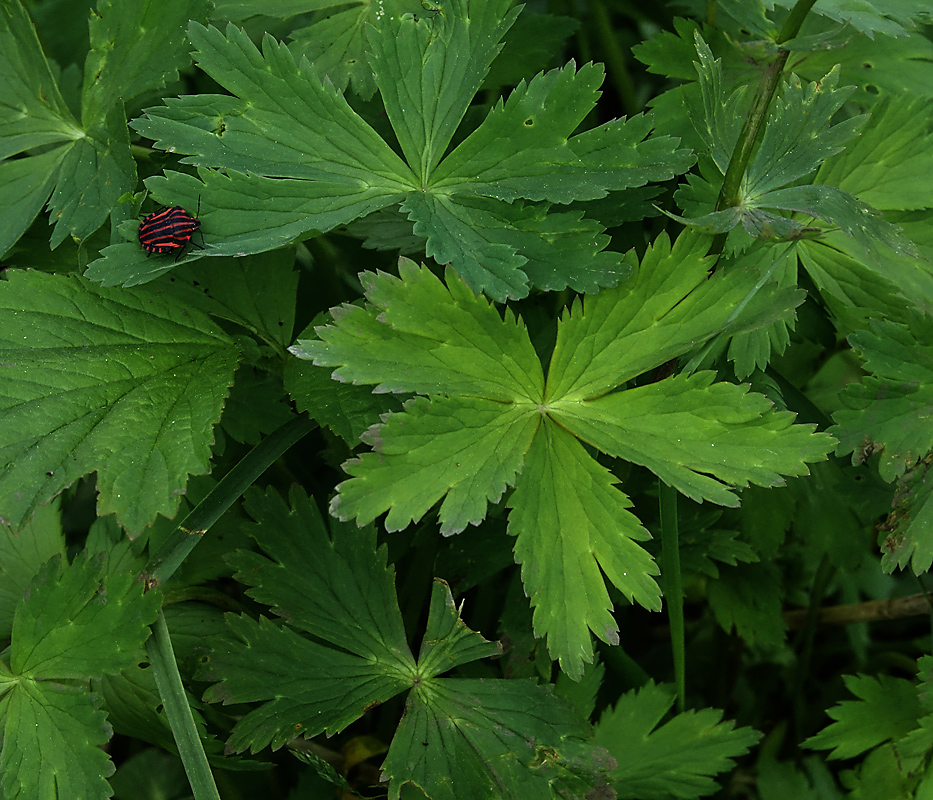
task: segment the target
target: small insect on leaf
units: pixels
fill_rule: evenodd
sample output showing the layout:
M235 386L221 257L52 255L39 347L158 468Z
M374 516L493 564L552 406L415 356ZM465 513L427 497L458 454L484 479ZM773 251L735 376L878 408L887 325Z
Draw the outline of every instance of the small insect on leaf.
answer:
M193 235L200 227L198 216L200 208L200 196L196 215L192 216L180 206L165 207L147 216L140 225L138 235L141 246L147 253L147 257L151 254L163 254L177 251L175 258L176 263L189 242L203 250L203 246L191 241Z

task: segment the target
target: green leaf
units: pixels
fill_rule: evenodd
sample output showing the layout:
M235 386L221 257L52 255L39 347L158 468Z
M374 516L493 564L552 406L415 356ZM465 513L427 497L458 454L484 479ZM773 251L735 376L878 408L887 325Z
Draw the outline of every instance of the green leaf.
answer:
M817 50L808 53L797 68L800 74L813 81L823 75L839 63L847 81L857 84L858 89L851 99L862 108L872 107L881 96L921 98L933 96L933 42L923 36L912 36L893 39L885 37L873 39L862 36L846 41L843 49Z
M896 741L916 727L920 713L916 684L907 680L888 676L848 675L843 678L848 690L859 699L842 701L827 712L834 722L802 743L805 747L830 750L829 759L851 758L888 741Z
M884 211L920 209L933 207L933 186L922 177L933 169L932 135L930 131L931 115L926 101L910 96L884 99L874 107L867 123L862 127L859 138L840 153L829 158L824 162L816 176L817 182L835 186Z
M613 709L605 711L596 727L595 743L607 748L618 764L611 772L612 785L620 799L645 800L691 799L714 793L719 788L713 777L733 767L735 759L745 754L761 735L747 727L735 728L732 721L722 721L722 712L711 708L681 713L659 726L675 700L671 687L650 682L642 688L625 694Z
M410 399L402 413L392 413L363 437L375 449L343 465L351 478L340 485L330 508L336 516L366 524L387 511L386 530L397 531L422 518L439 500L441 533L455 533L484 519L488 505L514 485L509 523L527 592L535 605L535 633L548 639L550 651L568 674L578 679L592 652L588 629L610 642L617 632L601 570L626 596L650 608L660 607L653 560L634 542L647 537L610 473L596 463L575 437L648 467L692 495L735 505L729 486L780 485L782 475L805 474L807 461L821 460L835 440L793 423L793 414L774 411L768 399L727 383L711 386L711 375L685 377L609 394L621 384L725 331L742 332L771 324L799 303L799 293L766 286L756 272L731 272L708 279L707 245L691 234L672 247L666 236L660 237L631 281L580 303L561 322L546 384L525 328L507 309L504 319L449 271L446 287L428 271L402 260L399 279L383 274L362 277L368 300L366 307L344 306L334 312L334 325L316 329L321 340L302 340L290 351L321 365L336 366L335 378L375 384L380 391L415 391L429 396ZM704 432L691 445L689 429L695 424ZM717 436L719 452L704 441L708 435ZM654 450L665 438L670 444L659 456Z
M116 673L142 660L142 647L149 635L149 627L155 619L162 600L157 592L143 593L143 584L131 573L114 574L101 578L105 554L91 558L85 553L64 569L60 558L54 558L38 573L16 611L13 625L10 667L16 674L35 679L83 679Z
M48 199L58 177L58 169L72 142L81 141L84 134L65 102L39 43L35 28L19 0L11 0L0 9L0 160L45 147L48 152L0 162L0 179L5 188L0 203L0 255L5 254L29 226Z
M861 2L851 2L851 0L820 0L813 6L813 12L841 23L846 23L872 38L874 33L878 32L891 37L907 35L909 31L915 28L917 22L928 21L930 13L927 9L897 0L865 0ZM795 4L790 0L775 0L775 4L787 8L792 8Z
M538 420L531 403L509 403L465 396L454 398L415 398L406 402L402 413L390 414L385 423L370 430L362 439L375 450L345 464L344 469L352 477L338 486L338 494L331 503L330 511L341 520L355 519L364 525L388 510L385 525L388 531L401 530L418 520L443 497L439 515L443 535L461 532L470 524L477 524L486 516L488 503L497 503L508 486L513 486L522 466L522 460L536 434Z
M515 557L522 566L522 580L534 608L534 628L536 637L547 637L549 652L560 660L562 670L575 680L582 678L583 662L592 662L593 654L589 630L609 644L618 644L618 627L611 614L612 605L603 580L603 573L625 596L652 610L661 610L660 591L652 576L659 573L652 557L636 543L651 537L629 510L632 504L626 495L614 488L619 479L592 459L577 440L558 424L546 420L532 444L516 489L510 499L509 533L516 536Z
M384 546L377 551L373 528L341 527L339 535L330 537L314 502L295 489L290 495L290 508L274 490L254 491L249 494L245 508L255 521L247 530L268 556L242 551L229 558L238 571L237 579L252 586L248 593L257 600L270 606L292 626L321 638L365 659L395 662L398 670L413 666L400 614L394 599L393 569L386 566L387 553Z
M335 380L376 384L376 391L438 393L486 398L503 403L528 401L540 396L545 382L540 362L529 340L523 323L507 310L504 321L493 305L475 294L449 270L446 286L425 267L403 258L399 264L399 279L385 273L363 273L361 277L369 302L365 308L346 304L332 312L335 325L315 328L321 340L301 340L289 351L322 366L346 365L334 372Z
M933 564L933 472L927 457L908 470L898 481L893 503L893 509L881 530L890 532L882 542L882 567L887 572L891 572L896 568L905 568L909 563L916 575L927 572Z
M469 629L460 617L460 610L456 606L446 581L436 578L432 589L427 627L418 656L419 673L428 679L449 671L460 665L483 658L501 655L502 649L498 642L489 642L479 634Z
M261 54L243 32L229 25L226 34L194 24L189 31L200 67L235 96L201 95L172 100L165 108L151 109L133 126L163 149L186 154L183 162L224 172L200 172L201 182L176 172L146 180L156 198L172 203L205 197L203 230L209 247L187 257L257 253L401 204L431 257L454 267L474 289L499 299L525 297L531 288L592 290L617 283L625 273L616 254L603 252L609 241L598 224L576 212L551 214L548 207L505 201L551 199L562 203L605 196L607 192L665 180L689 167L693 157L666 136L643 141L651 126L648 118L618 121L572 136L573 131L594 106L602 71L592 66L551 71L522 86L447 155L453 137L516 15L503 0L456 0L434 14L401 14L394 8L381 9L368 29L372 67L388 117L407 163L352 109L333 85L323 85L309 63L296 64L289 50L266 35ZM88 273L110 284L134 285L158 274L129 243L110 246ZM472 160L482 155L484 173L478 177ZM125 225L120 232L130 240L134 230Z
M779 648L784 641L786 626L782 616L784 594L779 571L773 563L752 563L721 568L719 580L710 583L708 597L710 606L719 625L728 633L734 631L751 645L769 649Z
M211 260L196 263L174 273L169 284L164 283L160 286L177 299L213 317L233 322L249 331L281 352L292 342L295 316L295 300L298 289L299 274L294 270L294 257L292 251L285 249L260 255L216 262Z
M529 681L443 679L423 682L409 697L404 716L382 768L391 781L389 798L400 798L403 787L412 784L434 800L455 800L462 797L495 797L507 800L534 800L559 797L558 784L575 765L566 756L578 749L588 727L546 688ZM599 758L590 748L585 757L589 760Z
M482 2L453 0L436 16L404 14L388 10L379 25L370 29L371 67L388 115L407 161L420 184L427 185L429 177L443 156L474 95L478 90L492 61L501 48L500 39L515 21L520 9L509 9L509 0L489 0Z
M834 440L826 434L815 434L815 425L794 425L795 413L775 411L771 402L763 395L749 392L749 387L714 381L715 373L703 372L692 375L678 375L663 381L577 403L552 402L552 418L582 440L609 454L647 467L667 483L695 501L709 500L725 506L738 506L738 497L726 487L744 487L752 483L763 486L783 486L783 475L809 475L806 462L821 461Z
M0 287L0 455L0 516L15 528L21 527L36 509L85 474L97 470L98 514L116 513L121 525L138 534L160 514L174 516L188 474L208 471L212 424L218 419L237 358L237 350L226 336L214 329L202 315L169 300L146 293L101 289L80 278L11 271Z
M130 145L123 104L117 101L103 118L89 123L84 136L71 147L64 156L57 178L57 184L49 203L52 218L56 224L49 243L53 250L70 235L81 242L101 227L122 195L135 187L137 179L136 164L130 153Z
M54 556L65 557L65 542L61 527L61 513L57 501L37 508L34 518L17 533L5 525L0 526L0 639L9 639L12 630L15 610L30 583L42 565Z
M402 401L390 394L373 394L371 387L338 382L330 378L331 370L316 366L303 359L289 359L285 366L285 389L299 411L308 412L311 417L341 438L352 448L359 445L361 436L384 414L402 411ZM299 337L299 343L294 347L301 348L301 343L314 335L313 329L309 327Z
M869 376L843 390L842 398L845 406L833 415L837 424L831 430L840 439L837 451L841 454L852 452L854 464L863 459L873 450L884 450L879 465L880 477L889 482L904 474L907 469L933 449L933 430L930 426L928 409L933 400L933 326L929 318L914 315L905 326L886 321L873 322L871 329L858 332L849 338L853 348L863 359Z
M82 120L88 124L109 114L112 108L131 104L134 99L177 78L178 70L189 67L190 59L185 32L189 20L207 21L211 4L204 0L162 0L157 3L126 4L117 0L99 0L89 22L91 49L85 62L82 101ZM125 130L125 118L120 126Z
M404 674L396 656L384 661L365 658L310 641L286 626L281 626L262 618L257 622L248 617L228 615L227 622L233 638L214 639L210 654L202 658L201 670L196 677L200 680L218 681L204 693L204 699L210 702L263 702L236 723L227 742L227 751L235 753L248 749L254 753L270 745L275 750L299 735L312 736L322 733L333 734L342 730L372 707L388 700L411 685L411 677ZM390 657L386 650L382 659Z
M563 68L538 75L527 84L523 82L511 93L505 103L500 100L477 129L451 153L431 176L432 188L454 191L464 184L481 194L510 202L519 198L565 203L575 199L586 200L605 196L606 190L593 180L585 166L575 168L570 166L574 154L568 145L568 140L591 108L595 105L604 76L603 65L586 64L577 71L572 63ZM634 138L636 142L648 134L647 126L635 124L641 129Z
M82 135L78 124L67 107L39 43L34 26L19 0L4 3L0 16L0 96L4 100L0 107L0 159L45 145L76 140Z
M835 68L820 80L804 85L793 72L781 96L774 101L760 146L748 168L746 194L751 200L795 181L812 172L829 157L842 151L846 142L854 137L866 117L852 117L831 126L830 121L851 94L854 87L837 88L839 69Z
M238 722L227 745L232 752L257 751L270 744L276 749L300 733L310 736L340 731L373 705L384 702L410 686L415 665L406 640L394 592L392 569L386 566L386 548L376 551L373 529L347 528L331 539L313 502L296 490L291 496L291 509L271 490L265 493L253 492L246 507L257 523L248 530L270 557L242 551L231 557L239 580L252 586L248 594L269 605L290 624L282 627L262 618L257 622L247 617L228 615L227 624L235 638L216 641L208 658L202 660L200 679L219 681L204 694L207 701L242 702L267 701ZM299 636L290 626L312 634L340 650Z
M0 770L4 795L7 800L33 800L37 798L81 798L85 800L106 800L113 794L106 778L115 771L112 762L101 747L110 739L111 731L99 706L99 698L82 688L21 679L12 691L0 699L0 715L4 720L3 748L0 754Z
M297 4L299 12L305 12L312 4L332 11L326 15L318 15L311 25L292 31L290 48L297 58L303 56L309 59L322 80L326 77L343 93L351 83L354 94L368 100L372 97L376 89L366 50L366 27L376 21L377 7L364 2L344 4L339 0L327 0L311 3L306 1ZM214 16L232 20L243 18L224 14ZM245 4L251 13L255 13L256 5L250 2ZM267 15L271 13L267 3L262 6L263 13Z

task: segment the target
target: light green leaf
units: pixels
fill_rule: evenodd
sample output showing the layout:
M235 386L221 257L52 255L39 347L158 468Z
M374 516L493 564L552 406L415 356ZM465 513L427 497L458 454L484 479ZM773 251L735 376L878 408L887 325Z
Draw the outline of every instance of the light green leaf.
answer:
M559 781L599 760L599 754L589 747L584 750L582 766L567 755L577 756L588 727L546 687L536 685L534 681L496 681L445 679L422 682L410 695L403 718L382 768L391 781L388 797L398 800L406 786L418 787L433 800L497 797L506 800L537 800L561 797ZM549 754L547 759L540 759L542 750Z
M620 800L668 800L672 798L687 800L711 794L719 788L713 777L733 768L735 759L747 753L761 735L747 727L735 728L732 721L722 721L722 711L710 708L681 713L659 726L675 700L671 687L650 682L640 689L626 693L612 709L604 712L596 728L595 743L607 748L618 764L611 772L612 784Z
M825 161L816 176L817 182L834 186L883 211L920 209L933 207L933 185L923 177L933 172L933 136L930 131L931 117L928 101L910 96L884 99L875 106L858 139L841 152Z
M652 610L661 610L660 590L651 576L659 574L653 558L636 543L651 537L629 510L631 503L615 486L618 479L592 459L578 442L560 426L549 421L543 425L526 456L524 470L510 499L509 533L516 536L515 557L522 566L522 580L533 605L535 636L547 638L549 652L560 660L561 669L576 681L582 676L583 663L594 660L589 630L610 644L618 644L618 627L611 614L612 605L603 578L604 574L626 597Z
M743 322L742 312L757 295L765 316L755 314L755 325L767 324L767 316L780 308L783 316L803 298L770 293L777 287L759 287L760 275L755 271L736 270L707 277L711 262L706 255L709 240L695 235L682 235L673 246L663 233L645 254L633 278L618 287L578 301L561 318L549 372L546 397L550 401L577 402L599 396L642 373L692 349L721 331L741 329Z
M336 380L375 384L378 392L419 392L426 394L466 395L505 403L533 401L541 396L544 382L541 364L529 340L524 324L507 310L504 320L494 306L482 297L476 297L466 284L448 270L446 286L425 267L401 258L398 278L385 273L363 273L361 278L367 293L367 308L345 305L333 311L334 325L315 328L321 340L300 340L290 351L299 357L313 359L317 366L342 366L333 373Z
M418 669L422 679L431 678L449 671L460 665L484 658L500 655L503 647L497 642L489 642L478 633L469 629L460 617L460 610L456 606L447 583L436 577L432 590L427 627L418 656Z
M13 627L14 612L26 589L43 564L56 555L65 557L65 542L61 527L60 510L57 501L37 508L34 518L16 534L9 526L0 525L0 639L9 639Z
M486 517L488 503L498 502L507 487L514 484L525 456L540 421L531 403L511 403L463 396L454 398L436 397L429 401L421 397L406 401L404 413L391 414L383 425L375 426L362 439L375 449L343 465L351 478L338 486L338 493L331 503L330 512L342 520L354 519L364 525L388 510L384 525L388 531L401 530L420 518L443 497L439 515L443 535L462 532L470 524L477 524Z
M237 348L197 312L149 293L97 288L80 278L11 271L0 285L0 510L0 516L15 528L21 527L35 510L80 477L97 470L98 514L116 513L121 523L132 532L141 532L159 514L174 515L188 474L208 470L213 423L218 419L237 358Z
M402 402L392 394L374 394L369 386L340 383L330 378L331 370L315 366L304 359L289 359L285 366L285 389L299 411L306 411L315 420L341 438L352 448L360 444L360 438L383 414L402 411ZM300 342L315 334L311 328L301 334Z
M63 569L61 558L55 558L40 570L16 610L13 626L10 666L14 673L35 679L84 679L116 673L143 660L143 647L161 604L159 592L144 593L144 587L132 572L101 576L106 554L91 558L85 552Z
M80 798L84 800L108 800L113 793L106 779L115 770L109 756L100 748L111 738L111 730L99 705L99 698L82 688L21 679L13 690L0 700L0 716L4 717L3 747L0 753L0 772L5 800L35 800L39 798Z
M509 7L509 0L486 0L482 2L452 0L435 14L400 14L387 8L379 25L368 31L371 56L370 64L388 115L407 161L421 186L428 186L430 175L443 156L474 95L479 89L492 61L501 49L501 39L514 22L521 9Z
M582 402L556 401L550 405L552 418L582 440L604 452L647 467L667 483L695 501L708 500L726 506L738 506L739 500L728 487L743 488L751 483L763 486L783 486L783 475L810 474L805 462L821 461L835 441L826 433L814 433L814 425L794 425L795 414L776 411L765 395L749 392L749 386L714 382L715 373L703 372L692 375L678 375L658 382Z
M341 526L337 535L330 536L313 501L296 489L291 493L289 506L273 489L263 492L251 491L244 506L256 522L246 528L267 556L241 550L228 559L238 571L236 579L252 587L247 594L270 606L292 626L312 634L366 660L396 663L397 669L413 667L413 660L407 644L401 616L394 598L394 570L386 565L387 553L385 545L377 550L374 529Z
M802 743L805 747L832 750L828 758L851 758L888 741L896 741L916 727L920 714L916 684L907 680L888 676L848 675L843 678L848 690L859 699L842 701L827 712L834 722Z

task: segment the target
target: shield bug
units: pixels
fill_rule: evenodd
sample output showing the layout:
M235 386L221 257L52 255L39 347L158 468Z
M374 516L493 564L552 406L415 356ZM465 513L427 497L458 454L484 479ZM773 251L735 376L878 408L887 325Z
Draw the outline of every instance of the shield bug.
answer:
M141 246L148 254L163 254L177 251L175 262L179 259L185 247L189 242L203 250L203 246L191 241L195 231L199 230L200 224L198 217L200 206L200 197L196 214L192 216L180 206L166 207L154 212L146 217L139 226L138 236Z

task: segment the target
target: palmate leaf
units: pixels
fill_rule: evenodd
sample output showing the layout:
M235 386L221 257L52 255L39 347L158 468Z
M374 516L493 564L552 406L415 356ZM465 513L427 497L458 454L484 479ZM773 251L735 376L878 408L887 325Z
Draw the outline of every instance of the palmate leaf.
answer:
M498 104L470 135L448 153L454 136L519 10L504 0L452 0L435 14L404 14L391 2L384 4L367 29L370 65L404 160L350 107L334 86L324 83L306 59L296 63L289 49L267 35L260 51L232 24L225 33L193 24L189 32L199 65L235 96L203 95L180 98L134 122L134 127L162 148L187 155L184 161L202 168L199 180L176 173L150 178L146 184L158 199L191 204L202 195L207 248L188 257L257 253L385 210L402 208L428 255L455 268L472 288L498 299L525 297L532 287L589 291L616 283L626 274L598 224L575 212L552 212L549 204L605 197L609 193L668 179L689 167L693 157L667 136L644 141L652 125L647 117L615 121L574 136L573 132L595 105L604 75L600 67L572 65L536 76ZM151 281L154 272L130 241L108 247L89 273L107 284ZM588 254L570 270L570 253ZM130 240L134 232L129 224L121 231ZM223 177L206 169L223 169Z
M828 758L851 758L888 741L900 739L916 727L921 713L917 687L912 681L888 676L848 675L843 678L847 689L859 699L842 701L827 712L834 722L803 743L807 748L832 750Z
M97 470L98 514L116 513L120 523L135 535L152 523L158 513L173 517L189 473L207 472L213 425L218 420L239 353L232 340L214 328L203 315L169 299L135 291L101 289L81 278L11 270L0 286L0 519L15 528L21 527L37 508L87 473Z
M263 702L238 721L227 744L228 751L257 750L269 744L276 748L297 736L340 731L374 705L410 689L405 717L393 740L384 765L391 797L398 798L410 782L432 797L557 798L555 789L565 784L586 790L599 783L600 751L582 742L589 727L548 690L532 681L451 679L438 677L454 667L500 653L499 646L464 626L445 582L434 582L428 620L417 663L408 648L385 546L377 548L373 528L345 527L331 537L312 500L295 489L287 506L273 490L252 492L246 508L257 523L248 528L266 554L239 552L231 558L251 596L270 605L285 623L228 614L227 623L233 638L214 638L209 656L203 660L199 677L216 682L205 695L208 701ZM314 634L314 642L296 631Z
M735 758L745 755L760 735L748 727L735 728L732 721L722 721L722 712L715 709L704 709L679 714L663 724L658 725L674 703L674 694L670 687L655 685L652 681L636 691L626 693L613 708L604 712L596 728L595 742L608 749L618 763L611 773L612 784L620 800L689 800L711 794L718 789L714 776L733 767Z
M806 474L806 463L823 459L834 441L808 426L793 425L793 414L775 412L768 399L731 384L713 384L711 373L677 377L626 391L615 391L628 381L723 332L743 331L766 325L799 302L799 292L761 283L757 272L738 270L708 278L706 248L694 235L684 235L673 248L664 235L647 252L635 276L625 284L577 302L561 319L547 380L522 323L507 309L504 317L448 270L445 287L431 272L402 259L398 279L384 273L362 276L369 304L335 309L333 325L316 328L319 340L299 340L291 352L333 368L336 379L376 385L379 391L417 392L403 412L390 414L364 437L374 450L344 465L351 478L340 485L330 508L339 518L365 524L387 511L385 526L394 531L420 519L440 500L441 533L456 533L484 518L487 506L511 487L509 526L526 589L535 608L535 629L568 674L578 679L593 654L588 629L607 642L617 641L604 574L626 596L652 609L661 605L654 562L636 542L648 538L610 472L596 463L580 442L645 466L694 499L736 505L732 487L780 485L783 475Z

